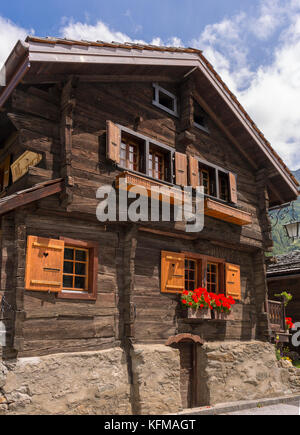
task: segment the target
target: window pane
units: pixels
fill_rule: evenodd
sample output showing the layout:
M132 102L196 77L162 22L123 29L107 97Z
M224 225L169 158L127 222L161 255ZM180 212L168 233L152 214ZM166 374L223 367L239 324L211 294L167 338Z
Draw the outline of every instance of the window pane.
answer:
M85 278L83 277L75 277L75 288L78 289L85 289Z
M63 278L63 287L66 288L73 288L73 276L68 276L64 275Z
M65 248L64 253L64 258L69 260L73 260L74 258L74 249L69 248Z
M63 272L69 274L73 274L73 262L65 261L64 263L64 267Z
M84 263L76 263L75 266L75 274L78 275L86 275L86 264Z
M159 104L166 107L167 108L172 111L174 111L175 106L174 103L174 99L171 97L160 91L159 92Z
M75 256L76 261L86 261L86 251L80 250L76 250L76 258Z

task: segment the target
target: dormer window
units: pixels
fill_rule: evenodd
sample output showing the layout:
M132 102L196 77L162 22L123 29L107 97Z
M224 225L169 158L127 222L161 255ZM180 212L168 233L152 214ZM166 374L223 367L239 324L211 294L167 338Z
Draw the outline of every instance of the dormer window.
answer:
M177 117L178 115L178 104L176 95L158 85L159 84L155 83L153 85L154 90L153 101L152 103L157 107Z
M207 125L207 115L206 113L198 103L194 100L193 105L194 105L193 109L194 113L194 126L208 133L209 131Z

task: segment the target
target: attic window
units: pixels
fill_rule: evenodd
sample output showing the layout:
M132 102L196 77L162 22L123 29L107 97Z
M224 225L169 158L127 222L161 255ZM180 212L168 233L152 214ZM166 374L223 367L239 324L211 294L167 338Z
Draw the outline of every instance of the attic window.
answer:
M164 110L169 113L175 116L178 116L178 108L177 99L176 95L168 91L160 86L156 83L154 83L153 86L154 90L153 101L152 103L157 107Z
M198 103L194 100L194 126L200 129L206 131L204 132L209 132L207 125L207 115L206 113Z

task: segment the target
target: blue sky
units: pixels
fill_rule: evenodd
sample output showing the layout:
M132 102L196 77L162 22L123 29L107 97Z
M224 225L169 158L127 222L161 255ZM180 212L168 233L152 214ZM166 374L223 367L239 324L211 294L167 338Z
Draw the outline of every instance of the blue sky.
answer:
M112 0L108 1L96 0L56 0L44 2L33 0L12 0L0 2L0 65L6 58L17 39L23 39L28 33L40 36L57 36L75 39L118 41L140 41L161 45L193 46L201 49L230 88L236 95L275 149L292 169L300 169L300 112L299 108L300 92L300 0Z

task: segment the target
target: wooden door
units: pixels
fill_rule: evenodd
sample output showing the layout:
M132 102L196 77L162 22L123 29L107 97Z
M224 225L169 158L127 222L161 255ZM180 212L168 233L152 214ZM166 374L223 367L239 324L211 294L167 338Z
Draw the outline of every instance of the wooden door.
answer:
M194 405L195 390L194 367L194 350L195 344L191 342L182 342L178 344L178 348L180 353L180 388L182 403L183 408L192 408Z

